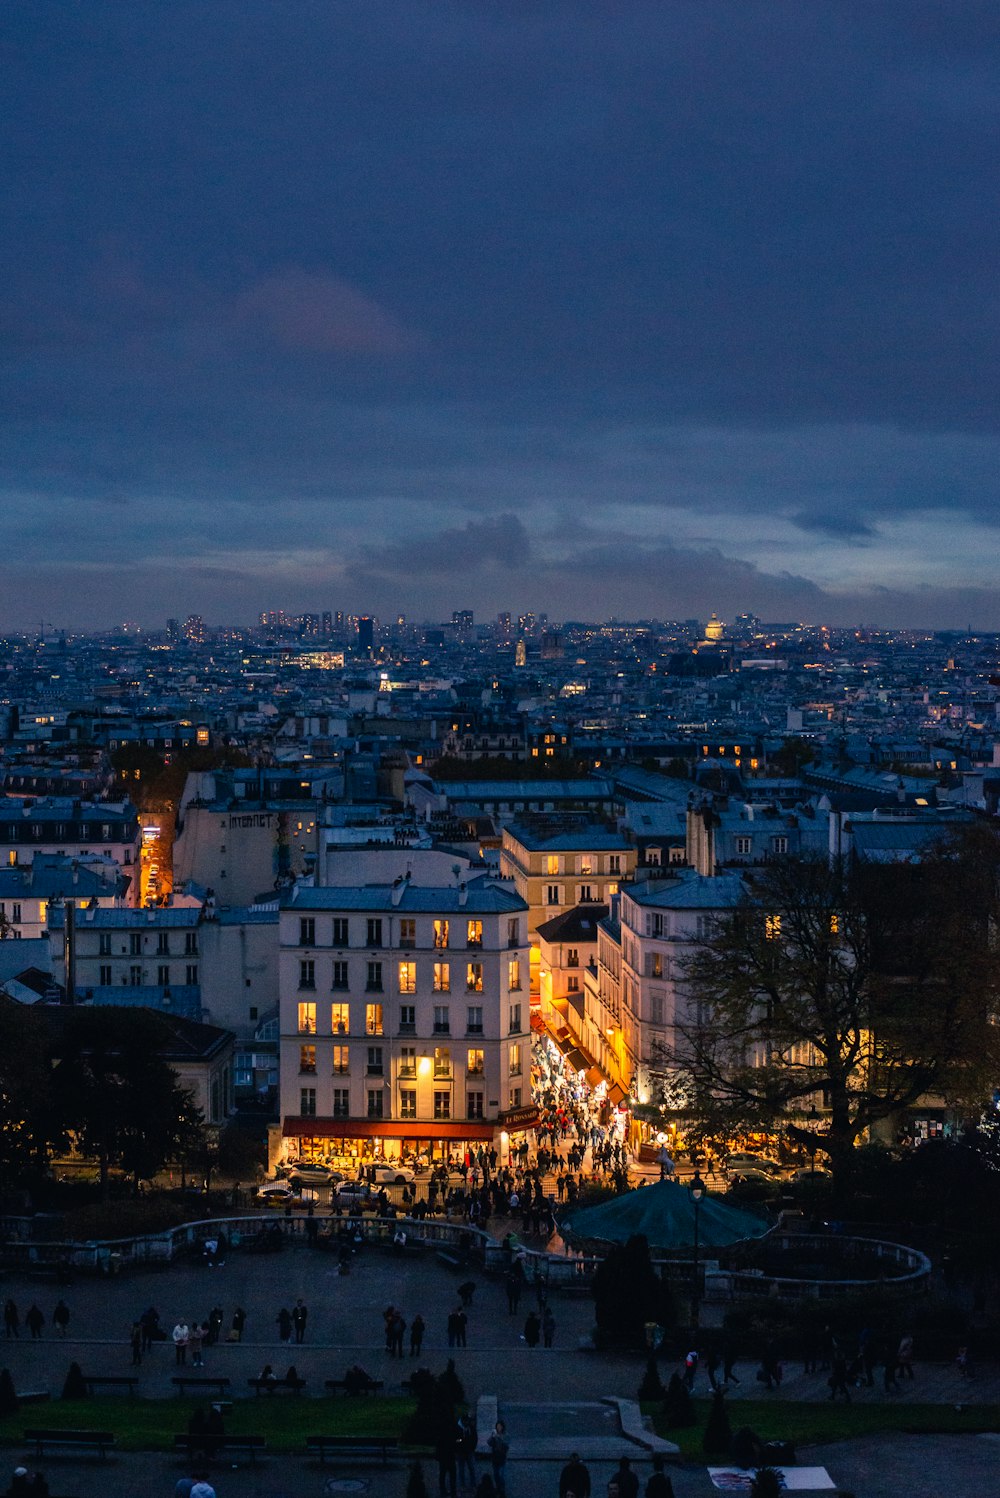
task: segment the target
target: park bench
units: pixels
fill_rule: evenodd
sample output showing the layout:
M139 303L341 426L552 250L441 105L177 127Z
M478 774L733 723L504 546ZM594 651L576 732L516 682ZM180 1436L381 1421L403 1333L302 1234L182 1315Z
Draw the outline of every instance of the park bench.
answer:
M174 1438L175 1450L187 1453L191 1450L192 1441L197 1445L201 1443L211 1446L213 1454L224 1452L229 1454L242 1453L250 1455L251 1464L256 1465L256 1455L266 1450L266 1437L259 1435L249 1434L210 1434L200 1437L192 1437L185 1433L178 1433Z
M84 1381L87 1388L88 1395L92 1395L96 1388L127 1387L129 1396L133 1396L139 1383L138 1377L132 1376L97 1376L83 1375Z
M200 1375L174 1375L170 1381L178 1387L179 1393L182 1397L185 1389L189 1387L197 1389L213 1389L221 1396L230 1386L231 1380L227 1377L215 1377Z
M387 1464L390 1451L394 1451L399 1445L398 1438L314 1435L306 1437L307 1454L319 1453L320 1466L325 1465L327 1453L357 1459L378 1458L383 1466Z
M306 1379L300 1377L290 1380L286 1377L281 1378L277 1377L269 1378L252 1377L247 1380L248 1386L254 1387L255 1391L258 1396L263 1392L270 1394L282 1391L289 1391L296 1395L300 1394L307 1384Z
M104 1459L108 1449L115 1445L117 1438L115 1434L103 1431L55 1429L27 1429L24 1433L24 1440L35 1445L38 1459L42 1459L45 1446L57 1445L64 1446L80 1451L96 1451Z
M384 1389L384 1381L369 1378L365 1381L329 1380L325 1380L325 1387L333 1393L340 1391L347 1393L367 1394L376 1394Z
M50 1390L36 1389L16 1392L16 1398L18 1405L42 1403L50 1401Z

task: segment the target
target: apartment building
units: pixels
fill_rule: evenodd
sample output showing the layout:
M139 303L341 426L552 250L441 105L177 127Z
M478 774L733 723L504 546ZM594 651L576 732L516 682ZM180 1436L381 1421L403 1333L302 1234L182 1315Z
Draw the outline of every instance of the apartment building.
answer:
M89 802L58 798L28 800L10 797L0 801L0 866L12 868L28 865L41 853L80 861L92 855L112 860L130 880L126 902L135 906L139 901L140 825L135 807L129 802Z
M408 1151L438 1157L493 1138L531 1102L527 905L511 888L485 878L447 887L418 887L404 875L392 884L352 888L313 888L300 885L283 897L279 928L280 1093L284 1153L398 1156Z

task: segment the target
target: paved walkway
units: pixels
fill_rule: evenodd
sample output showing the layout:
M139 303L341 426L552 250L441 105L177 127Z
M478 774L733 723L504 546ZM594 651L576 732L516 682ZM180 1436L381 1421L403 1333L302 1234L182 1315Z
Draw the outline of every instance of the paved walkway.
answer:
M416 1361L396 1362L384 1353L382 1311L391 1300L409 1320L419 1309L429 1325L420 1362L438 1371L452 1355L471 1402L489 1393L514 1410L511 1498L536 1498L555 1491L559 1447L570 1449L573 1433L537 1408L535 1401L565 1401L584 1406L615 1397L634 1400L643 1360L579 1350L593 1323L590 1297L552 1297L558 1329L554 1349L530 1349L520 1340L524 1317L535 1301L525 1292L517 1317L510 1317L502 1285L479 1275L469 1320L468 1347L448 1350L445 1323L464 1277L428 1257L400 1259L381 1249L363 1249L348 1276L340 1277L329 1255L301 1248L270 1257L233 1256L222 1269L180 1266L107 1280L81 1279L63 1293L72 1313L68 1338L54 1338L50 1318L60 1290L14 1274L5 1277L0 1298L13 1297L23 1315L35 1300L48 1320L43 1341L7 1341L0 1350L0 1366L10 1367L16 1387L47 1387L57 1396L71 1359L93 1374L131 1372L128 1336L132 1321L150 1304L157 1306L168 1333L178 1316L206 1318L214 1303L223 1306L227 1325L237 1304L248 1310L245 1341L206 1349L204 1371L230 1377L237 1396L268 1361L281 1373L292 1361L315 1392L356 1360L394 1389ZM935 1498L937 1493L996 1498L1000 1444L973 1437L925 1438L887 1437L869 1442L846 1442L813 1455L844 1487L868 1498ZM105 1498L108 1492L170 1495L182 1467L171 1455L119 1456L109 1468L78 1460L45 1460L54 1493ZM921 1364L918 1344L916 1379L895 1397L877 1389L856 1391L859 1405L909 1399L953 1405L1000 1401L1000 1368L985 1364L971 1381L960 1380L956 1368ZM221 1472L218 1498L291 1498L291 1494L324 1495L329 1475L297 1458L273 1458L260 1468ZM763 1395L750 1363L736 1369L743 1380L730 1398L826 1399L825 1375L804 1376L798 1364L789 1365L782 1391ZM160 1343L138 1369L141 1395L172 1396L173 1348ZM306 1339L302 1346L278 1341L277 1312L301 1296L310 1308ZM376 1498L404 1493L405 1470L351 1469ZM680 1470L674 1480L678 1498L711 1492L703 1466ZM517 1441L547 1442L547 1461L516 1460ZM612 1467L603 1459L594 1468L594 1493L601 1495ZM649 1468L629 1442L623 1444L645 1473ZM114 1396L108 1396L109 1426L114 1427ZM707 1379L700 1374L695 1393L707 1393ZM430 1492L437 1479L426 1466Z

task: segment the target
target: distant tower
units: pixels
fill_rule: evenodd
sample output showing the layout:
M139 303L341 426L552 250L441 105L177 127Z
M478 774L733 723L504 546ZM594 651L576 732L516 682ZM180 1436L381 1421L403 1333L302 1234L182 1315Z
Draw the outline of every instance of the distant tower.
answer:
M497 635L500 642L509 641L511 634L511 615L510 611L504 611L497 614Z
M202 615L191 615L185 620L184 629L184 635L191 644L202 644L205 639L205 627Z
M359 616L357 623L357 642L359 650L371 652L374 644L374 620L369 616Z
M168 618L166 625L166 632L167 640L171 643L175 643L179 641L181 634L180 625L178 619L174 618Z
M713 612L706 627L705 634L705 638L707 642L714 643L723 638L725 630L725 626L723 622L718 619L717 615Z
M459 636L467 636L473 634L474 624L474 610L462 609L453 611L452 622Z
M527 651L525 639L519 639L516 644L515 665L519 667L525 666L527 661Z

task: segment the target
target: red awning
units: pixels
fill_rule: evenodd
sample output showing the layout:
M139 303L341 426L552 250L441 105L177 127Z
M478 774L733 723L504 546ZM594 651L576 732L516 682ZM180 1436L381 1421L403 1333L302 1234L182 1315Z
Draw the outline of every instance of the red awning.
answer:
M283 1137L348 1138L379 1138L433 1140L493 1140L496 1127L490 1122L438 1121L425 1122L298 1117L285 1117L282 1127Z

